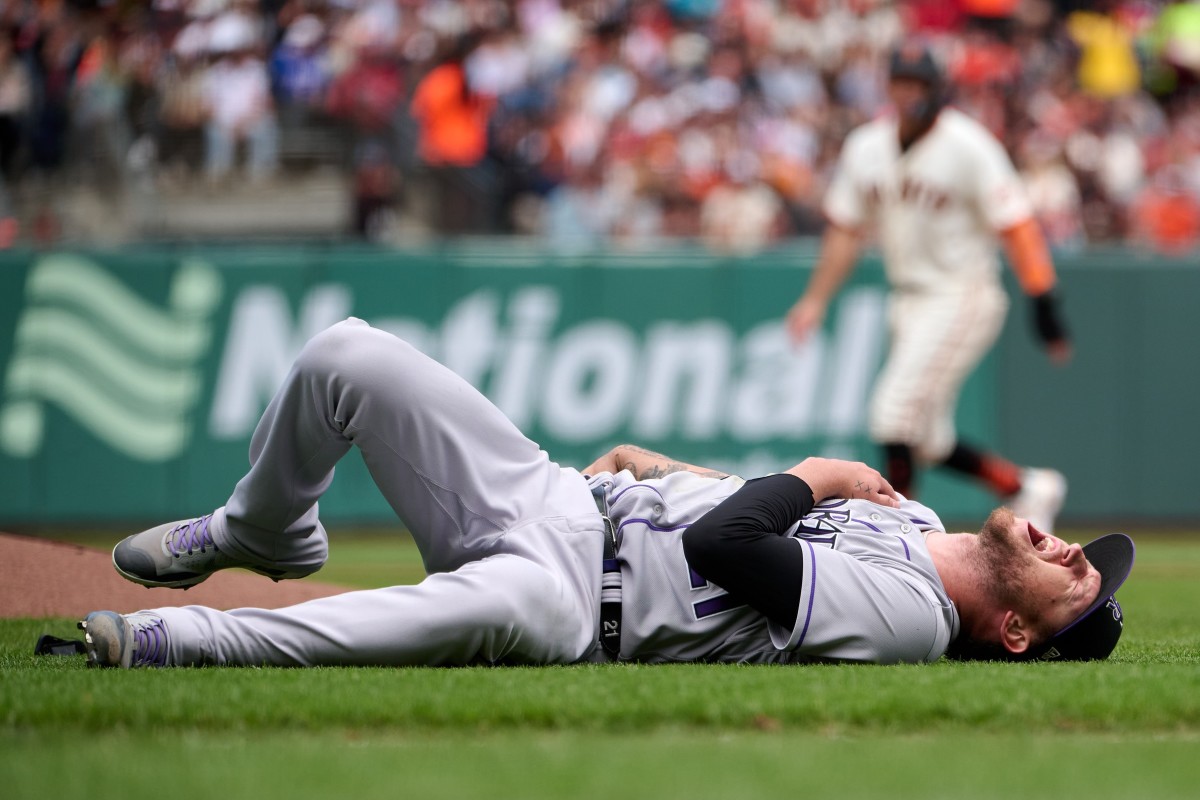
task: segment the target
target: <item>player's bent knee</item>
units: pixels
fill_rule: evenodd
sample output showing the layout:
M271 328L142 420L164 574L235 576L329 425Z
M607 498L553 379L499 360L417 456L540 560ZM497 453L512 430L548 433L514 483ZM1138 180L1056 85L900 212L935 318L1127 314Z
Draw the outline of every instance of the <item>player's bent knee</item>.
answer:
M410 346L398 339L371 327L362 320L351 317L327 328L314 336L306 343L295 362L295 369L308 377L320 377L335 375L343 378L383 371L389 368L381 354L381 348L406 349Z
M295 360L295 368L308 373L318 373L326 371L331 367L342 362L344 358L356 349L355 344L369 328L360 320L349 318L333 325L312 336L305 344Z

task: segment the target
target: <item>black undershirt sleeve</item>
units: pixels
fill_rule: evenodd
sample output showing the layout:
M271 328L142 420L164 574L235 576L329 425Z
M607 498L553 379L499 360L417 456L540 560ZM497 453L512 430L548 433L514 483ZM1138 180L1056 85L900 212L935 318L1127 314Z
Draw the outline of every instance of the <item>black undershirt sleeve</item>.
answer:
M804 561L803 549L781 535L814 507L812 490L805 481L793 475L782 473L749 481L736 492L691 525L683 535L684 553L690 567L707 580L718 585L736 599L747 604L774 622L790 629L795 623L800 599Z

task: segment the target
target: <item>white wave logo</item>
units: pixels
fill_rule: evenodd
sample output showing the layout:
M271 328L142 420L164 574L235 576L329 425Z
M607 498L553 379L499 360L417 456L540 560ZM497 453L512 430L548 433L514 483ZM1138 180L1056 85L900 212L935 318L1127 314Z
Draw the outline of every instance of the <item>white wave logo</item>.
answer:
M110 447L135 459L150 462L163 461L178 455L188 443L192 413L201 389L200 359L208 352L211 336L210 317L223 292L219 273L200 259L186 261L172 278L167 309L156 307L125 287L95 263L79 257L62 255L45 258L31 269L26 288L27 304L19 323L5 385L5 402L0 411L0 449L14 457L29 457L39 453L45 432L44 404L54 404Z

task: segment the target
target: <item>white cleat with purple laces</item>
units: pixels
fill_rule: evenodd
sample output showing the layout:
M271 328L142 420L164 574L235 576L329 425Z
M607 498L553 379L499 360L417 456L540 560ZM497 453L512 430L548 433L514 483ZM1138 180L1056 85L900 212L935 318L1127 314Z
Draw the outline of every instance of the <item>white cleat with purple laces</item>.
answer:
M95 611L77 624L84 633L88 667L117 667L127 669L135 667L167 666L170 640L162 617L146 612L140 612L124 615L109 611Z
M128 537L117 544L112 553L113 564L118 573L130 581L149 587L157 587L186 589L205 581L214 571L234 567L245 568L276 580L302 578L314 570L292 570L249 563L221 552L214 541L209 528L212 514L198 518L167 523Z

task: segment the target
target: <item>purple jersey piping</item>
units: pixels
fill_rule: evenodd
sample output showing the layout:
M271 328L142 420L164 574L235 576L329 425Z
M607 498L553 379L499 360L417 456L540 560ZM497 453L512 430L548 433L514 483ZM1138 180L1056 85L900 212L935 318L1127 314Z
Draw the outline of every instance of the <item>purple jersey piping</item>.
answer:
M617 529L618 531L622 531L627 525L632 524L639 523L643 524L651 530L661 532L667 532L685 529L689 527L688 524L666 527L655 525L649 520L641 518L629 518L621 522Z
M816 580L816 566L815 551L811 543L805 541L804 543L809 549L809 560L812 565L808 605L806 613L806 618L799 639L797 640L796 647L802 646L811 620L815 596Z
M622 496L630 491L641 488L649 490L658 496L661 501L663 499L662 494L655 488L639 482L619 491L610 497L609 501L610 505L615 504Z
M851 518L851 521L865 526L869 528L877 533L884 533L881 529L864 520L859 519Z

